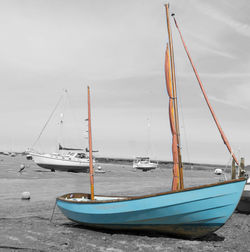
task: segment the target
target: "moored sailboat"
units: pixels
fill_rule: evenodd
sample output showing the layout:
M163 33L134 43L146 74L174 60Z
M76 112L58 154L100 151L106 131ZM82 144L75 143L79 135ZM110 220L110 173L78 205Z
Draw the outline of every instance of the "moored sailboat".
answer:
M56 171L56 170L60 171L77 172L88 172L89 170L89 157L83 152L69 151L71 152L63 153L43 153L33 152L35 153L30 152L31 157L32 155L32 160L39 166L43 168L48 169L52 171Z
M65 216L71 220L86 226L112 229L135 230L147 230L161 232L177 236L193 238L201 237L215 231L226 223L234 211L240 199L244 186L246 182L244 178L195 187L188 188L184 188L184 184L182 167L177 102L173 50L172 40L169 17L169 8L167 4L166 7L169 41L170 46L166 50L165 74L166 74L167 89L169 97L169 113L172 136L173 168L173 174L172 191L168 192L138 196L116 196L94 195L94 191L93 172L91 172L91 147L91 141L89 142L90 158L90 171L91 193L69 193L57 198L57 205ZM91 134L90 103L89 103L89 134ZM231 150L229 143L225 139L223 134L221 134L229 150ZM232 153L232 156L238 164L238 161ZM215 123L219 126L218 121Z
M136 157L134 161L133 162L133 167L134 169L138 169L144 171L148 171L154 169L156 169L158 165L158 163L151 161L149 157Z
M48 152L39 152L34 149L34 147L39 140L48 124L55 112L59 105L63 100L64 96L68 99L68 91L65 89L63 94L58 101L55 107L51 113L42 130L33 144L31 148L27 152L26 158L32 160L40 167L54 171L59 170L57 171L80 172L89 172L89 157L87 147L85 150L81 148L64 147L61 143L63 139L60 139L58 147L58 151L50 153ZM62 135L64 122L63 118L65 114L61 113L60 116L60 121L59 123L61 135Z

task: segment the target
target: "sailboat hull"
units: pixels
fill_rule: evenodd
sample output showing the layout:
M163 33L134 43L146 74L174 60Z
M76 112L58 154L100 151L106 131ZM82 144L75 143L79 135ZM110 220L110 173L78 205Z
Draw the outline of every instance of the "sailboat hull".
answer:
M158 165L157 163L150 163L152 162L145 164L133 164L133 168L141 170L146 171L154 169L156 169Z
M162 193L140 197L115 197L105 200L105 196L96 196L96 200L93 201L86 199L90 196L86 194L67 194L57 198L57 205L66 217L75 222L88 226L101 228L116 229L154 231L165 233L172 235L193 238L201 237L215 231L227 222L234 211L239 201L245 184L245 180L240 179L220 183L186 189L179 191Z
M46 169L62 171L82 172L88 172L89 170L89 162L88 158L84 159L75 159L67 157L60 155L42 154L38 154L32 153L32 158L35 163L39 166Z

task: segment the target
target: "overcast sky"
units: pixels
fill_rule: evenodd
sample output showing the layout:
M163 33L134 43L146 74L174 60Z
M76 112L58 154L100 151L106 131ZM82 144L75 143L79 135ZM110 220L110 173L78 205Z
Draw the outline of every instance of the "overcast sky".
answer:
M172 160L171 139L168 116L168 99L165 87L164 70L164 56L167 39L167 32L164 1L160 0L88 0L0 0L0 81L1 85L0 100L1 117L0 146L2 150L20 151L31 147L45 123L64 89L68 90L68 98L59 107L35 148L40 151L55 151L59 140L65 145L86 146L87 142L85 138L87 129L85 119L87 115L87 85L91 86L92 118L94 148L99 150L99 156L130 157L146 155L163 160ZM249 164L250 156L249 146L250 140L250 85L250 49L250 3L246 0L237 1L227 0L172 0L169 7L175 14L184 38L218 118L237 156L244 156ZM172 26L178 90L183 157L184 161L228 164L230 158L206 106L174 25ZM64 113L64 128L59 130L60 113Z

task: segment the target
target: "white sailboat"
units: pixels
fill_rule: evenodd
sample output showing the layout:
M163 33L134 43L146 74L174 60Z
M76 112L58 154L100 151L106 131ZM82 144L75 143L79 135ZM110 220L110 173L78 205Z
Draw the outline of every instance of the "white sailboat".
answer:
M28 151L28 156L31 156L33 161L39 166L46 169L50 169L51 171L60 170L58 171L79 172L89 172L89 157L87 147L86 149L74 148L69 148L63 147L59 142L59 151L52 153L41 153L33 150L34 145L37 143L41 136L49 121L52 117L62 98L62 96L56 105L49 118L38 137L32 147L32 151ZM60 131L62 136L62 130L64 121L63 118L63 112L60 115ZM67 94L67 90L65 90L65 94ZM62 139L59 141L62 142Z
M138 169L144 171L148 171L154 169L156 169L158 166L158 162L151 161L149 156L150 152L150 121L148 117L147 121L148 131L148 148L147 146L148 152L148 156L141 156L136 157L133 161L133 167L134 169Z
M133 168L143 170L141 171L146 171L151 170L157 168L158 164L157 162L152 162L149 157L136 157L136 158L133 162Z
M50 169L51 171L60 170L58 171L79 172L88 172L89 170L89 159L86 153L80 152L69 152L64 154L58 153L30 153L32 156L33 161L39 166L46 169Z

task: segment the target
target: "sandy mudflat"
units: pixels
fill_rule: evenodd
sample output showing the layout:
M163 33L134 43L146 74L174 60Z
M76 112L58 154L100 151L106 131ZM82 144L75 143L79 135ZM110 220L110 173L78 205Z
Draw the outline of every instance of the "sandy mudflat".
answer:
M66 219L57 207L51 224L50 220L56 197L69 192L89 192L89 179L88 174L78 174L63 172L51 172L38 167L21 156L14 157L0 156L0 194L1 198L0 211L0 251L245 251L250 251L250 216L237 213L234 214L227 224L215 233L201 240L185 240L172 238L162 235L121 232L113 232L102 230L94 230L83 228ZM171 183L171 170L163 167L149 172L134 171L131 166L118 164L100 164L107 173L95 175L95 192L100 194L119 195L137 195L165 191L169 190ZM198 185L219 181L217 177L211 171L185 171L185 186ZM23 191L31 192L31 201L21 201L21 195ZM22 174L18 172L21 164L27 165Z

